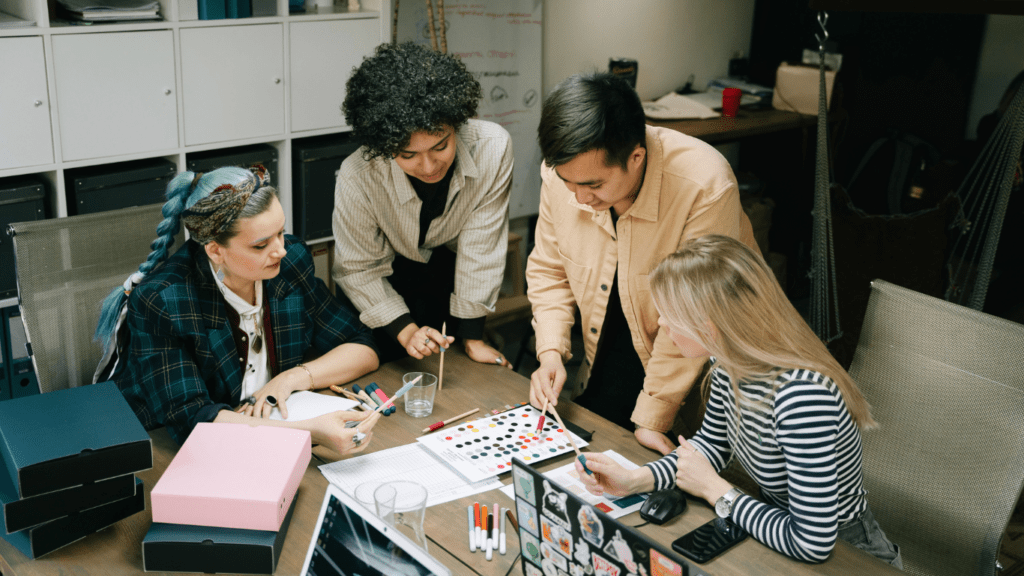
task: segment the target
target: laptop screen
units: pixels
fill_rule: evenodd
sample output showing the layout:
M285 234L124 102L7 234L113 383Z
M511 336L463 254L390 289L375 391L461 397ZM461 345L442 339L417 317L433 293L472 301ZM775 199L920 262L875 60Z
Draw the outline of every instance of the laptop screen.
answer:
M428 554L402 533L385 523L335 486L330 485L327 490L301 573L305 576L325 576L358 574L362 576L388 575L421 576L450 576L450 570Z
M596 509L581 498L553 482L516 457L512 461L512 479L515 490L524 576L568 575L623 576L634 574L645 574L649 576L689 576L691 565L667 547Z

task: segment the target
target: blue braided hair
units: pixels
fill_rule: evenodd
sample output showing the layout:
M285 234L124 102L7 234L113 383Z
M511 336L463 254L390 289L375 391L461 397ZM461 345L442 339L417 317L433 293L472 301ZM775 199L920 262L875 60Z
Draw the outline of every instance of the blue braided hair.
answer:
M250 170L237 167L222 167L205 174L188 171L180 173L172 179L167 188L166 201L162 209L163 219L156 228L158 236L150 245L151 251L147 258L122 286L115 287L102 302L100 316L93 339L103 345L104 355L103 364L107 362L117 337L116 330L131 291L155 268L167 259L169 250L180 227L182 214L197 203L207 197L215 190L226 185L236 186L256 177ZM261 214L270 206L276 190L268 185L254 192L233 223L211 240L224 245L238 233L237 220Z

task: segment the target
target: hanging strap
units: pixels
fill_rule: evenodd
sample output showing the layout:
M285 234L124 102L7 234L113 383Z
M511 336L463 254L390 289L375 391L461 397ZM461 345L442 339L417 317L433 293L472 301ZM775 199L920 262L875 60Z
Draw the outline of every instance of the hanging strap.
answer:
M813 223L811 277L812 284L811 301L811 326L820 339L828 343L842 336L839 317L830 195L830 180L828 150L827 95L826 86L825 45L828 35L825 25L828 18L827 12L820 12L817 19L825 36L817 36L819 43L819 101L817 123L817 138L814 206L813 211ZM830 318L834 314L834 326L830 324Z

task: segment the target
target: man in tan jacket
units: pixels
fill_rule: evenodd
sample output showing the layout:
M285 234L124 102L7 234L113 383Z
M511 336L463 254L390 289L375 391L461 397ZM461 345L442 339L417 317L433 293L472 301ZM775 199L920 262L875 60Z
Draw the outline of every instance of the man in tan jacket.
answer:
M623 427L635 428L636 439L643 445L666 454L675 448L667 434L681 405L700 374L707 358L683 359L668 336L661 333L647 275L659 262L689 239L708 234L730 235L757 249L750 224L741 208L736 180L728 163L715 149L701 141L672 130L646 126L642 106L634 90L621 79L607 74L571 76L555 88L544 103L538 134L543 157L541 201L535 243L526 272L540 367L532 374L530 402L540 408L546 396L554 405L567 377L564 362L570 358L570 334L576 306L580 310L586 357L579 374L585 390L575 401Z

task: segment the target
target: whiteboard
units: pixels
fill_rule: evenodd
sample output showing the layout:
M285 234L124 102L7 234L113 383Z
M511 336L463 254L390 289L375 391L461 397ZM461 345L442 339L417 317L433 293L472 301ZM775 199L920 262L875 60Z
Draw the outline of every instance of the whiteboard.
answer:
M542 0L477 0L461 2L445 1L448 53L458 55L480 82L484 97L478 110L478 117L502 125L512 136L515 163L509 210L511 218L537 214L539 204L541 155L536 139L541 110ZM430 46L429 26L425 2L406 0L400 2L398 41L410 40ZM439 26L435 3L435 28Z

